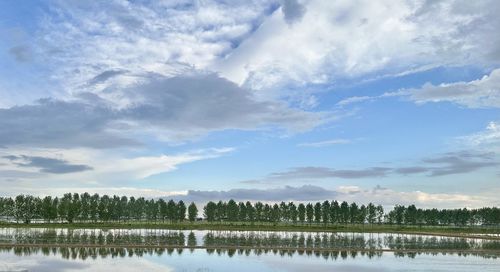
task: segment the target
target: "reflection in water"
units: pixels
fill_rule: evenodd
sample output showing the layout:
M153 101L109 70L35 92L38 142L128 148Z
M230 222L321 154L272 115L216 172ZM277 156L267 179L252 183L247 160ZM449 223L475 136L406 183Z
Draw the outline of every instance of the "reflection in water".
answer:
M32 228L21 229L7 228L0 230L0 251L13 253L20 256L35 254L52 255L59 255L67 259L75 259L127 257L148 255L181 254L186 250L191 252L196 248L204 248L208 254L226 255L230 257L236 255L250 255L273 254L283 256L303 255L321 257L327 259L344 259L362 256L370 258L381 257L384 251L393 251L395 256L413 258L421 254L443 255L452 253L461 256L480 256L486 258L498 258L491 250L500 250L500 241L494 240L434 236L397 234L335 233L285 232L225 231L189 231L146 229L125 230L121 229L111 230L87 229L54 229Z

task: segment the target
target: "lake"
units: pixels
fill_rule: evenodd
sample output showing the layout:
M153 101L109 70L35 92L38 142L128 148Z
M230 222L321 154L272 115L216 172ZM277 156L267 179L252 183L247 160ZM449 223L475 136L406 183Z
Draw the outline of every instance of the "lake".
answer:
M438 236L385 233L341 233L222 231L195 231L136 229L127 230L121 229L107 230L83 229L4 228L0 232L0 271L109 271L113 270L126 271L257 271L261 272L272 271L475 271L500 271L500 240L476 239Z

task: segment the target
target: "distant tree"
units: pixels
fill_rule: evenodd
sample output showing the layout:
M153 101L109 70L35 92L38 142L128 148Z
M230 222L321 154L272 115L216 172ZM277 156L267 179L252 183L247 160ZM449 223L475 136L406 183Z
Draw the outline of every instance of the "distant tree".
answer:
M245 203L241 202L239 202L238 207L238 220L241 222L243 222L247 220L247 211Z
M314 218L314 209L312 204L310 203L309 202L306 206L306 215L308 223L312 223L312 222Z
M299 203L297 210L298 215L298 219L300 223L304 223L305 221L306 215L305 217L306 212L306 208L304 204L303 203Z
M320 202L316 202L316 204L314 206L314 219L316 223L320 223L321 222L322 208L321 204Z
M258 202L254 205L255 207L255 220L259 222L263 221L263 209L264 205L260 202Z
M167 204L164 199L160 198L158 201L159 211L159 218L164 222L168 212L167 211Z
M180 200L177 205L177 220L181 221L181 222L185 220L186 214L186 206L182 200Z
M193 201L188 207L188 218L190 222L194 222L196 219L198 214L198 210L197 207Z
M207 220L208 221L210 222L215 221L216 217L216 214L217 204L211 201L210 201L205 205L204 210L204 215Z
M329 218L331 223L336 223L340 222L340 208L339 203L335 200L336 201L332 201L330 207L330 213Z
M52 219L51 215L52 211L52 204L53 200L51 196L47 196L43 198L42 202L41 211L41 215L44 220L50 223L51 219Z
M384 210L382 205L378 205L376 208L376 219L378 224L382 223L384 214Z
M348 223L350 219L350 215L349 204L345 201L343 201L340 206L340 215L341 223Z
M376 208L374 204L373 203L369 203L367 206L367 222L370 224L374 224L376 220L377 214Z
M177 205L174 200L170 199L167 204L167 212L166 216L168 220L172 221L177 220L178 215L177 212Z
M322 203L321 208L321 212L322 222L325 224L329 223L330 209L330 204L328 200L326 200Z
M246 207L247 217L249 222L254 223L256 219L256 213L255 209L250 201L247 201L245 205Z
M237 203L232 199L230 199L227 204L227 217L228 221L234 222L238 220L238 213L239 209Z
M292 222L295 223L297 222L297 216L298 214L296 205L292 202L289 202L288 205L289 217Z
M358 221L359 211L358 205L354 202L353 201L349 207L349 220L351 224L356 223Z
M275 222L279 222L281 216L280 211L281 213L281 210L278 204L274 204L272 207L270 219L270 221Z

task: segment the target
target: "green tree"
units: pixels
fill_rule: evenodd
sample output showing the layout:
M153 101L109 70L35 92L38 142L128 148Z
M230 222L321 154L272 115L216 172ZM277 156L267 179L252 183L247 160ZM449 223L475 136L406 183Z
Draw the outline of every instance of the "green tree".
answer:
M188 218L190 222L194 222L196 219L198 215L198 211L197 207L193 201L188 207Z
M306 206L306 214L307 220L309 224L312 223L312 222L314 218L314 209L312 204L310 203L309 202Z
M238 210L239 212L238 206L234 200L232 199L230 199L227 204L227 217L228 221L234 222L238 220Z
M339 216L340 214L340 207L338 202L336 201L332 201L330 207L330 215L329 217L330 221L332 224L340 222Z
M298 222L297 221L297 216L298 214L296 205L292 202L289 202L288 204L289 216L290 220L294 223Z
M340 206L340 215L341 223L348 223L350 219L350 215L349 204L345 201L343 201Z
M322 222L325 224L329 223L330 209L330 204L328 200L327 200L323 202L321 206L321 212Z
M186 206L182 200L180 200L177 205L177 219L181 222L185 220L186 214Z
M297 210L298 215L298 219L300 223L304 223L305 221L306 215L305 217L306 212L306 208L304 204L303 203L299 203Z
M247 220L247 211L245 203L241 202L239 202L238 207L238 220L241 222L243 222Z
M216 220L216 214L217 204L211 201L210 201L205 205L204 210L204 215L207 220L207 221L211 222Z

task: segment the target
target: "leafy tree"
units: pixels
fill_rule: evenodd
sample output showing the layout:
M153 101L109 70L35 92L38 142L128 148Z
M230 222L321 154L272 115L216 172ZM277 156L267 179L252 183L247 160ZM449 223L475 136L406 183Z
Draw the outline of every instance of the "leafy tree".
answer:
M321 222L322 208L321 204L322 203L318 202L314 205L314 218L316 223L320 223Z
M198 214L198 210L197 207L193 201L188 207L188 218L190 222L194 222L196 219Z
M298 214L296 205L292 202L289 202L288 205L289 217L292 222L295 223L297 222L297 216Z
M182 200L181 199L178 203L177 208L177 219L181 222L185 220L186 214L186 206Z
M205 205L204 210L204 215L207 220L207 221L211 222L216 220L216 214L217 204L211 201L210 201Z
M247 201L245 205L246 206L246 210L247 216L249 222L254 223L255 221L256 212L254 207L253 207L251 202L249 201Z
M330 204L328 200L326 200L322 203L321 208L321 213L322 221L324 224L328 224L329 223L330 209Z
M238 220L238 214L239 210L238 206L234 200L232 199L230 199L227 204L227 217L228 221L234 222Z
M337 223L341 221L339 217L340 217L340 207L338 202L336 201L332 201L330 207L330 216L329 214L330 223Z
M305 221L306 215L305 217L306 212L306 208L304 204L303 203L299 203L297 210L298 216L298 218L299 222L304 223Z
M348 223L350 219L350 215L349 204L345 201L343 201L340 206L340 213L341 223Z
M310 203L309 202L306 206L306 215L308 223L312 223L314 216L314 209L312 204Z

